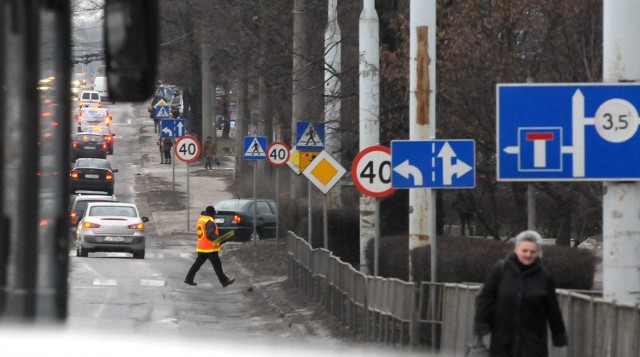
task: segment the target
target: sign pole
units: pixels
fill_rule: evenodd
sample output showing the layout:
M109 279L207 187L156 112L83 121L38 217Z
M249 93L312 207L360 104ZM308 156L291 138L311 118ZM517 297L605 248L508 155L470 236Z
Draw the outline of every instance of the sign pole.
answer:
M175 191L175 158L173 154L173 150L171 150L170 155L170 157L172 165L172 175L173 191ZM175 138L172 138L173 147L175 148Z
M324 248L328 250L329 249L328 244L328 225L327 204L327 199L326 195L327 194L323 195L323 232L324 244Z
M312 194L311 189L312 185L310 181L308 181L308 241L311 246L312 242L312 208L311 206L312 202Z
M253 235L254 245L257 245L257 238L256 217L256 207L257 203L256 201L257 171L257 161L254 161L253 170L253 194L254 198L253 209Z
M186 184L187 190L187 228L186 232L189 233L190 229L190 223L189 225L190 217L190 166L188 162L186 163L187 173L187 180Z
M276 250L280 249L279 248L279 206L280 208L279 201L279 171L277 168L276 171L275 191L276 201Z

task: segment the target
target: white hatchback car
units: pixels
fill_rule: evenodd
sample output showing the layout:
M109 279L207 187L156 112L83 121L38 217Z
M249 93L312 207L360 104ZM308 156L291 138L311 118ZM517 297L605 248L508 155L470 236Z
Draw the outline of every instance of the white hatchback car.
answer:
M140 216L137 205L129 203L95 202L89 203L82 218L78 224L76 235L76 255L80 257L87 257L89 252L123 252L132 253L135 259L144 259L145 253L145 223L149 221L148 217Z

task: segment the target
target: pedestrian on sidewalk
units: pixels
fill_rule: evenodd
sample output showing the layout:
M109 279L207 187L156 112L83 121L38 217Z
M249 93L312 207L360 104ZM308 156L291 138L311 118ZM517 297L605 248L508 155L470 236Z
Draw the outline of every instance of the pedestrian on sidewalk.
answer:
M566 346L568 342L565 327L556 294L554 280L542 263L541 237L537 232L529 230L516 235L515 249L491 268L485 280L484 286L476 299L476 310L474 320L474 332L478 337L491 333L490 356L547 356L547 323L551 331L553 345L557 347Z
M164 159L163 145L162 141L163 141L162 137L159 137L156 143L159 149L160 156L160 160L161 160L160 164L163 164L164 162L163 157Z
M213 206L207 206L205 210L201 215L196 224L197 246L196 248L197 256L184 281L187 285L198 285L193 281L197 272L207 259L210 261L219 280L223 287L230 285L235 282L235 279L229 278L224 274L221 261L219 257L219 252L221 248L221 244L215 240L219 237L218 227L214 219L216 212Z
M165 137L162 143L162 146L164 154L164 164L171 164L171 150L173 146L173 142L169 137Z
M212 169L212 165L215 155L215 146L212 141L212 138L208 135L205 141L203 150L206 160L205 165L205 169L210 170Z

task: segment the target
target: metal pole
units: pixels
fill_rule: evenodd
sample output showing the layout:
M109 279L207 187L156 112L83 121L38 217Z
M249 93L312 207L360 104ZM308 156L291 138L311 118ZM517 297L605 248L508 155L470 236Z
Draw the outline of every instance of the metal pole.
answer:
M187 163L187 180L186 184L187 190L187 219L186 224L187 222L187 228L186 232L189 233L190 229L190 223L189 225L190 217L190 166L188 162Z
M253 231L252 236L254 241L254 245L257 245L257 237L256 216L257 216L256 212L257 200L256 202L257 182L257 160L254 160L253 165L253 195L254 199L253 208Z
M312 206L311 208L312 200L312 188L311 181L308 181L308 189L307 187L308 195L308 240L309 244L312 244Z
M275 187L276 209L276 213L275 211L276 217L276 251L279 247L279 206L280 208L279 199L279 172L278 168L275 168L276 174Z
M170 150L170 157L172 165L172 175L173 191L175 191L175 159L173 153L175 146L175 138L172 138L173 146L172 145L172 150Z
M323 195L323 230L324 244L324 248L328 250L329 249L328 244L328 225L327 204L327 194Z
M379 276L379 256L380 234L380 228L378 223L375 228L374 237L374 276ZM379 217L380 205L380 200L376 198L375 203L374 210L376 217Z

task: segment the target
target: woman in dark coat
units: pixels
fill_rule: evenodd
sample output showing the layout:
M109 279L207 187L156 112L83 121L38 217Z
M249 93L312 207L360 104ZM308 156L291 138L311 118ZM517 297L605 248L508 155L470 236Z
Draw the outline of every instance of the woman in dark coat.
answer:
M547 321L551 330L553 346L567 346L567 338L564 324L556 294L554 281L538 257L542 255L540 235L534 231L524 231L517 236L514 251L509 253L505 259L498 262L490 270L482 290L476 300L476 312L474 320L474 334L481 336L491 333L490 356L547 356Z

